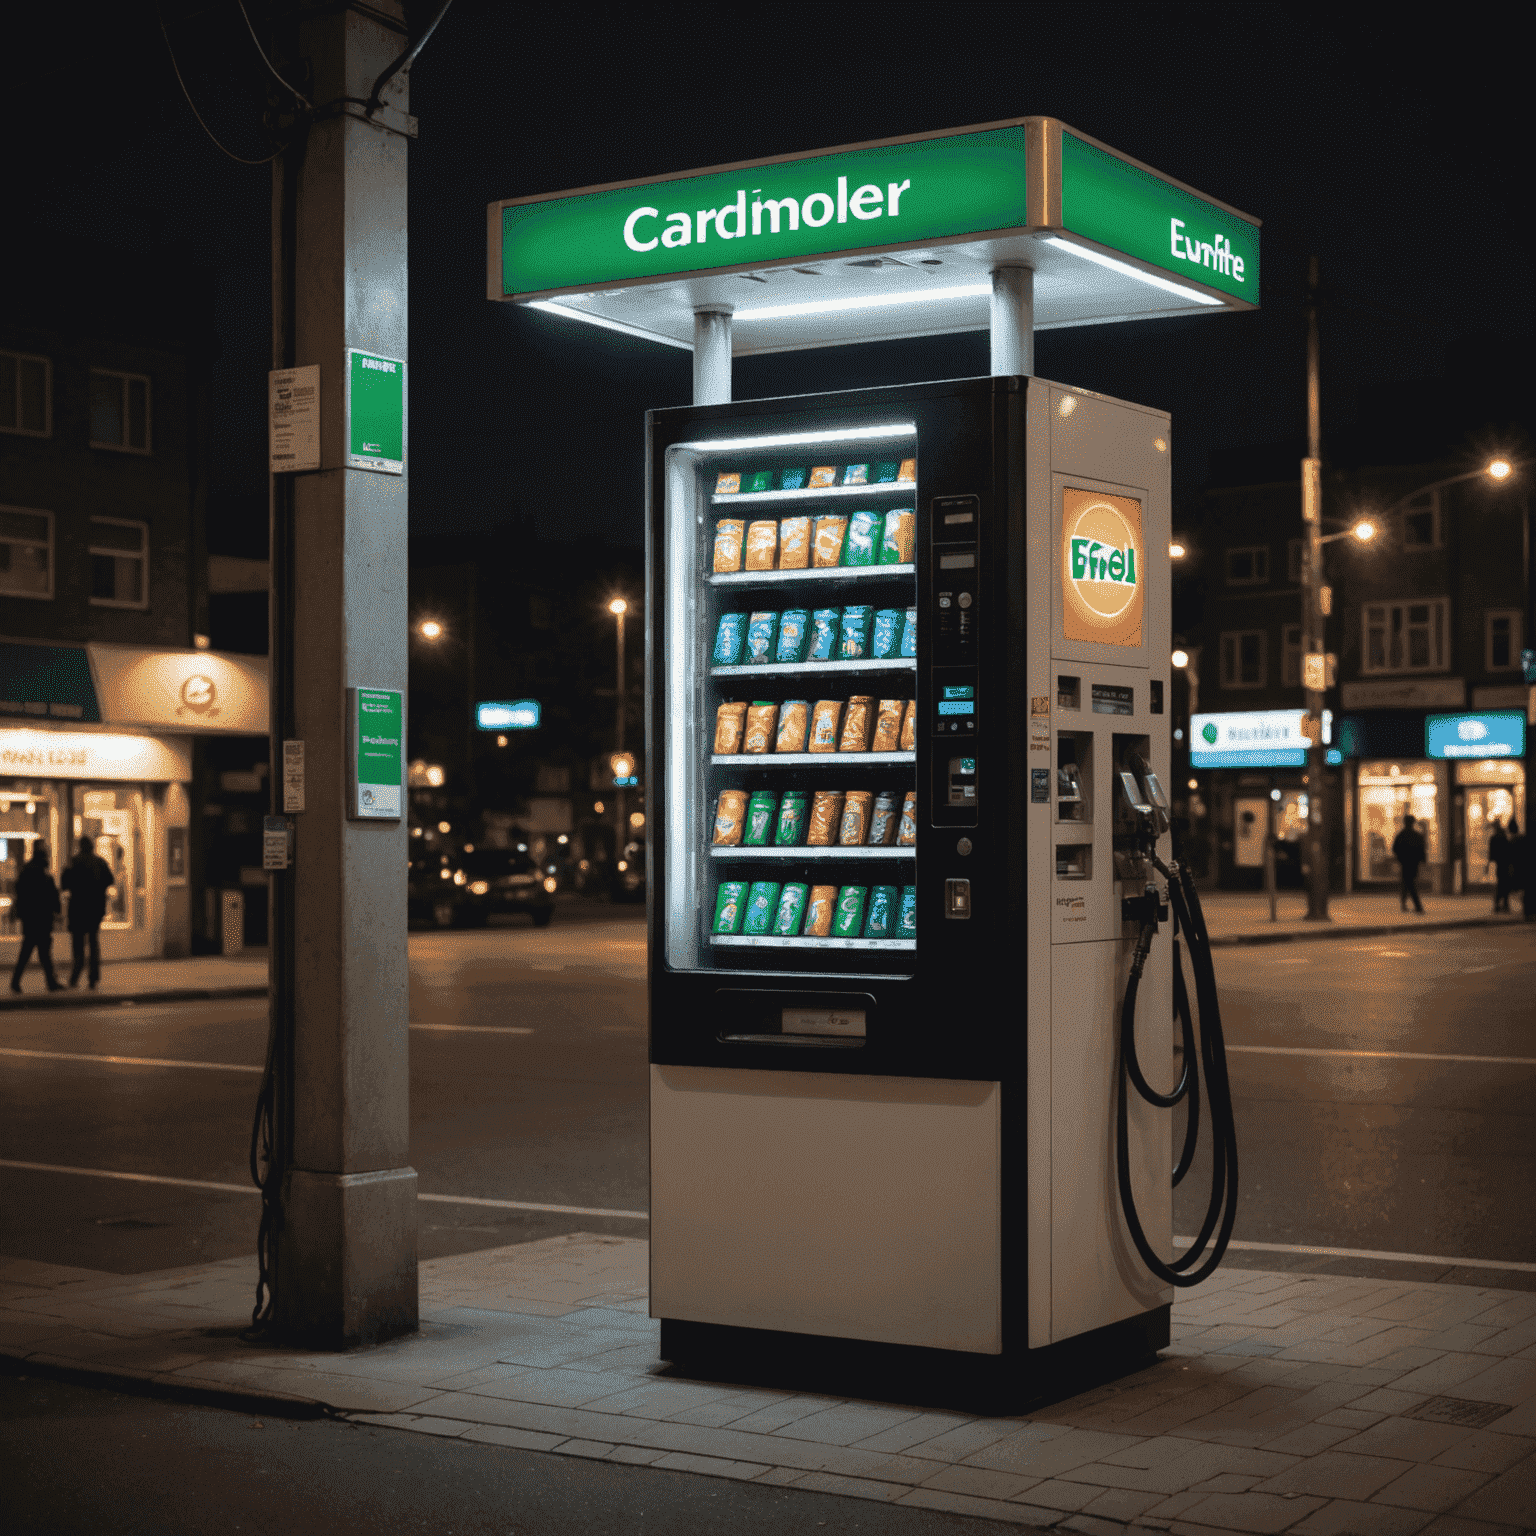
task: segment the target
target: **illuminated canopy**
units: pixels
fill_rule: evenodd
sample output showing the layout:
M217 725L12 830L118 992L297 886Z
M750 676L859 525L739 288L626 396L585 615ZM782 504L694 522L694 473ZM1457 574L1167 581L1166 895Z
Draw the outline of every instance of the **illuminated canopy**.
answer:
M1257 307L1259 283L1259 222L1051 119L1035 117L491 204L488 210L488 295L686 349L692 347L695 310L717 306L732 311L733 351L739 355L988 328L993 269L1014 264L1033 268L1036 329Z

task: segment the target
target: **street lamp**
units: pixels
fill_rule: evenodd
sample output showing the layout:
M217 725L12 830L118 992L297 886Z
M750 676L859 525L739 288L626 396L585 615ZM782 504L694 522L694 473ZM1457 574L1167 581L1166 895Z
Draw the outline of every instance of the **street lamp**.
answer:
M444 635L444 626L437 620L425 620L418 627L418 631L423 638L433 642Z
M1180 649L1175 649L1171 654L1170 660L1172 667L1181 670L1188 666L1189 658L1187 651Z
M625 752L626 716L625 618L629 605L623 596L614 596L607 605L616 622L616 724L615 739L616 751L613 761L615 779L633 776L633 761ZM615 800L615 861L623 861L626 836L626 793L624 785L616 785ZM630 764L621 775L618 769L618 760L622 755Z

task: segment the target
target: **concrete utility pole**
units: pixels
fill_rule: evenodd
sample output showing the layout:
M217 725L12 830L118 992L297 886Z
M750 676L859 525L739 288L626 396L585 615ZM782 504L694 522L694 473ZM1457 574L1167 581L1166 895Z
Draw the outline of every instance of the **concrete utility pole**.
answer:
M1302 511L1306 541L1303 643L1303 679L1307 710L1316 728L1308 752L1308 816L1305 840L1308 920L1329 921L1329 852L1325 821L1325 787L1326 749L1321 738L1326 682L1326 632L1322 589L1320 377L1318 319L1319 259L1312 255L1308 265L1307 325L1307 398L1308 454L1302 465Z
M375 97L375 86L407 45L399 0L372 0L367 8L307 4L297 16L297 56L308 64L305 127L297 144L274 167L274 366L320 365L321 470L274 478L272 516L273 763L282 763L282 739L304 741L305 808L295 815L294 865L273 880L271 1151L277 1171L263 1224L275 1329L284 1337L323 1349L372 1342L416 1328L418 1319L416 1172L409 1165L405 822L347 819L347 688L407 689L407 485L405 477L347 467L344 402L348 346L403 360L407 355L407 152L406 76L397 72Z

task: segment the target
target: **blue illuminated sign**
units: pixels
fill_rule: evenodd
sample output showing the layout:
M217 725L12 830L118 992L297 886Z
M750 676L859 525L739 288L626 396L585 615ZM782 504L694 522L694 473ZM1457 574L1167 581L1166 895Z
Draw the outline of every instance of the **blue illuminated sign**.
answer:
M538 701L532 700L514 701L484 701L477 704L476 713L477 728L484 731L498 731L535 729L539 727L541 707Z
M1501 711L1492 713L1428 716L1425 727L1426 753L1431 758L1454 759L1485 759L1522 756L1525 749L1525 718L1519 711Z

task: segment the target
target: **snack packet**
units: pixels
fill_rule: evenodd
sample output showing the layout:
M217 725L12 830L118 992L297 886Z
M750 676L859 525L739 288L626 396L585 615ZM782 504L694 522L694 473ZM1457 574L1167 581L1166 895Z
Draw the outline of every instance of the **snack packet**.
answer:
M869 696L854 696L848 700L844 713L838 744L838 751L860 753L868 751L871 731L874 699Z
M836 752L843 706L841 700L821 700L816 703L811 722L808 752Z
M718 707L713 751L717 755L733 755L741 752L741 744L744 731L747 706L745 702L725 702Z
M753 520L747 527L746 542L745 569L758 571L774 569L777 551L778 529L777 519Z
M839 566L842 562L843 548L848 520L844 514L826 514L817 517L814 523L812 564L816 568L830 568Z
M713 571L718 574L737 572L741 569L744 522L737 519L721 519L716 526L713 557Z
M791 516L779 520L779 569L803 569L809 566L811 520L809 516Z
M899 750L899 740L905 701L898 699L883 699L879 701L871 750L877 752L893 752Z
M746 711L742 749L746 754L761 754L770 752L776 732L778 705L772 702L754 701Z
M797 753L807 751L810 708L808 700L786 700L780 706L778 728L774 751L779 752Z
M806 842L808 846L826 847L834 844L840 828L844 796L842 792L822 790L814 793L807 828Z

